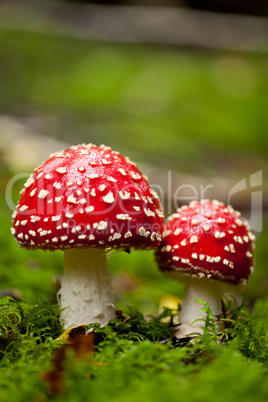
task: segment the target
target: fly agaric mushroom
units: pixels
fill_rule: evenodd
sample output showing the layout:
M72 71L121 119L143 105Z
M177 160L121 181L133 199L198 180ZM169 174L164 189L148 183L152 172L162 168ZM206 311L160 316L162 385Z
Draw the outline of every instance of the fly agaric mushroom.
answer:
M169 217L163 236L162 243L155 253L160 269L165 276L185 283L185 291L180 313L180 325L176 335L182 337L194 332L202 333L202 325L199 321L191 325L196 320L205 319L205 313L200 311L200 305L193 300L201 299L207 302L214 314L217 327L221 330L221 326L217 319L222 313L221 299L226 289L225 284L231 284L234 293L239 285L246 286L249 275L254 269L253 250L255 237L250 231L247 223L240 218L240 213L216 200L203 200L199 202L194 201L188 206L183 206L174 214Z
M63 311L60 319L66 328L85 323L99 322L103 325L116 316L111 285L107 269L106 256L106 249L152 249L159 245L163 228L163 214L160 202L155 192L133 162L107 147L89 144L75 146L55 154L37 168L24 185L19 202L13 215L13 226L11 230L20 246L30 249L54 250L59 249L64 251L64 273L61 280L61 288L57 294Z

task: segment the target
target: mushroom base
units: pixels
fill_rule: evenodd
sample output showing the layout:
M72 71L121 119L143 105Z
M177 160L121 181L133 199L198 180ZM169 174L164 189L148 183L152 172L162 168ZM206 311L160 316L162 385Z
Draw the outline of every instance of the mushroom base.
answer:
M222 313L222 299L224 291L222 283L218 281L209 279L205 277L201 278L185 277L180 275L180 279L185 283L184 297L181 306L179 320L181 324L175 332L175 336L178 338L182 338L193 333L203 333L204 321L203 321L206 317L206 313L199 310L203 308L203 304L195 301L195 299L201 299L206 302L207 302L214 316L216 326L219 332L224 329L224 325L222 321L219 321L219 317ZM178 276L171 273L167 276L178 280ZM193 322L196 320L203 320L201 321Z
M61 278L61 287L58 293L58 300L62 308L64 309L61 313L61 322L66 329L82 324L99 323L103 326L107 324L110 319L115 318L115 310L112 287L107 268L107 263L105 251L98 249L68 249L64 251L64 272Z

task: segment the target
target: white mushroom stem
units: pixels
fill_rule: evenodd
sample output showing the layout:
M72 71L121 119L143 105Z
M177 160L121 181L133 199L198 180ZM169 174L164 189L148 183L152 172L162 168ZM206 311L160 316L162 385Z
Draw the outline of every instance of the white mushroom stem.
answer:
M105 250L92 248L86 249L68 249L64 251L64 272L61 278L61 287L58 293L58 297L60 305L64 309L61 314L61 321L65 329L73 327L77 325L95 323L99 323L103 326L107 324L109 320L115 317L115 307L113 297L113 292L107 268L107 262Z
M214 316L216 325L220 332L223 328L222 322L217 319L222 313L222 305L221 301L223 296L223 286L221 282L216 280L211 280L205 277L199 278L187 277L181 274L179 278L177 273L170 272L165 275L173 279L182 280L185 284L184 296L182 301L179 320L181 324L174 333L177 338L182 338L193 333L203 333L202 329L205 325L205 321L198 321L193 324L194 320L204 320L206 317L206 312L199 310L204 308L204 305L194 300L197 299L201 299L206 302L207 302Z

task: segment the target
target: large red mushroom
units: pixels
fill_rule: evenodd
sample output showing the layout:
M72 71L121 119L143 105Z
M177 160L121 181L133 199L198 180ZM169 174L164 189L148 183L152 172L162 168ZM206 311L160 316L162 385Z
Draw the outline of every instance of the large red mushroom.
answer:
M230 206L225 206L222 202L216 201L203 200L199 202L194 201L188 206L183 206L174 214L169 217L160 247L156 250L156 256L160 269L165 276L185 283L185 290L180 312L180 325L176 335L182 337L194 332L202 333L202 320L192 324L195 320L205 319L205 313L199 310L203 307L194 299L201 299L207 302L215 316L217 325L220 330L221 326L217 319L222 313L222 297L226 290L236 293L239 287L244 288L247 283L249 275L254 269L253 251L254 247L254 237L246 221L242 220L239 213Z
M112 290L106 262L106 250L117 249L152 249L159 245L163 228L163 214L160 202L155 192L149 185L146 177L142 175L133 162L107 147L89 144L75 146L53 155L36 169L26 182L14 214L12 232L20 246L30 249L54 250L59 249L64 251L64 271L58 296L62 309L61 320L65 328L81 324L98 322L103 325L116 316Z

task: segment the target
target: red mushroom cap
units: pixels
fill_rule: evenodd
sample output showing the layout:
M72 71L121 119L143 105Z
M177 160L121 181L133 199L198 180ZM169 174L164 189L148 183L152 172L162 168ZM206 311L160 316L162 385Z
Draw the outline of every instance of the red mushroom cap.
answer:
M150 187L147 180L130 160L113 151L108 147L89 144L76 146L53 155L49 159L36 169L26 182L14 214L12 232L21 246L28 248L51 249L81 247L129 247L149 249L159 245L163 228L163 214L161 204L155 192Z
M161 270L165 272L170 271L175 271L184 274L197 275L200 277L206 276L206 277L236 284L240 282L246 285L249 274L253 271L254 263L253 256L254 240L254 236L250 231L247 223L240 218L240 213L218 201L203 200L199 202L195 201L188 206L184 206L178 209L176 213L170 216L163 235L162 243L155 253Z

